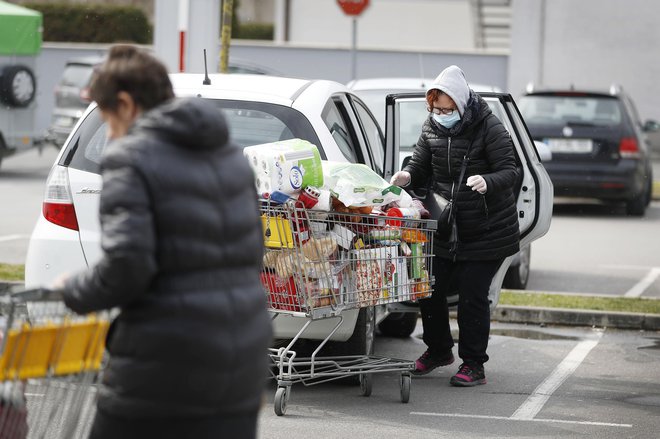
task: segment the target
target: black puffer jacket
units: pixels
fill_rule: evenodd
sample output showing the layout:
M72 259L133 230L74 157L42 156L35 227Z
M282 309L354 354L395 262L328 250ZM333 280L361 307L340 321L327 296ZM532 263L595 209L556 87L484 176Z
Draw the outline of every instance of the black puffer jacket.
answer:
M100 204L103 256L95 266L69 280L64 291L66 305L80 313L119 306L121 312L111 326L107 341L110 360L105 372L98 405L100 409L114 415L128 418L220 416L257 411L267 374L267 349L272 333L263 290L259 277L263 244L253 174L240 148L228 142L227 125L221 113L211 104L201 99L174 100L145 114L134 125L127 136L109 144L102 161L103 187Z
M430 116L425 122L413 155L405 169L412 175L411 187L425 187L431 180L435 191L450 200L453 182L457 184L464 156L471 142L467 167L462 182L454 194L456 198L458 235L459 239L456 260L494 260L515 254L519 249L519 229L514 189L519 175L512 141L507 131L482 98L472 91L460 122L449 130L438 124ZM487 193L481 195L466 185L467 177L480 174L487 182ZM438 236L436 240L436 255L445 258L451 258L447 237Z

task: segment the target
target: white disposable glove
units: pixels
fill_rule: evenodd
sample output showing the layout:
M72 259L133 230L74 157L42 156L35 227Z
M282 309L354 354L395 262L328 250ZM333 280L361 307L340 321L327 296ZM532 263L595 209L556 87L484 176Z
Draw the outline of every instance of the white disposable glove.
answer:
M390 183L391 185L395 185L400 187L404 187L410 184L411 178L411 174L407 171L397 171L391 178Z
M485 194L487 191L487 184L484 178L480 175L469 176L466 182L467 186L471 187L473 191L477 191L481 194Z

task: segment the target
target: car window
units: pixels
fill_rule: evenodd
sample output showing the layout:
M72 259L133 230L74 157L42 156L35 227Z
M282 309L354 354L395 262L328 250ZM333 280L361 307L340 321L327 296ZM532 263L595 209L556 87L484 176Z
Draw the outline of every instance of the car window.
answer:
M374 171L382 175L384 164L384 145L381 131L377 123L374 119L371 114L363 104L357 100L352 99L353 103L370 152L372 156L373 166Z
M349 126L348 115L342 102L338 99L329 99L322 112L322 118L330 133L344 156L349 162L356 163L365 163L360 151L353 133Z
M242 147L258 144L275 142L295 138L300 138L308 141L318 147L321 157L325 159L326 155L314 130L307 118L297 110L284 106L259 102L231 100L211 100L223 110L230 128L230 137L232 141ZM99 166L107 141L106 127L100 116L100 111L96 107L84 120L68 145L68 150L62 156L62 164L84 171L99 173Z
M91 65L77 64L68 64L65 68L61 81L61 86L67 86L81 88L87 87L93 72L93 68Z
M622 119L622 113L620 104L617 98L602 96L576 96L570 95L566 96L544 95L531 95L520 98L519 108L525 120L531 124L556 125L564 125L568 123L609 126L621 124Z

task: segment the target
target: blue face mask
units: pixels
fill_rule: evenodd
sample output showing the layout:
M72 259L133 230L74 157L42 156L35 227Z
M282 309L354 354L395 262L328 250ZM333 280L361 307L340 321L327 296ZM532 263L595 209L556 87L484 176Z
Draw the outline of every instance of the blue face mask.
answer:
M461 118L458 111L454 111L451 115L447 115L441 114L439 115L435 114L431 114L436 122L448 129L450 129L459 122Z

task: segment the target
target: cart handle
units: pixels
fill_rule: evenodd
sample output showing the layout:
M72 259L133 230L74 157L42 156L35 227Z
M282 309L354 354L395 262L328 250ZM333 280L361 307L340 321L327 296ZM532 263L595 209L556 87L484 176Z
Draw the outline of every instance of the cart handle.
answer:
M37 287L39 288L27 289L12 293L11 298L14 303L24 303L34 301L62 301L63 297L61 293L47 288L41 287Z

